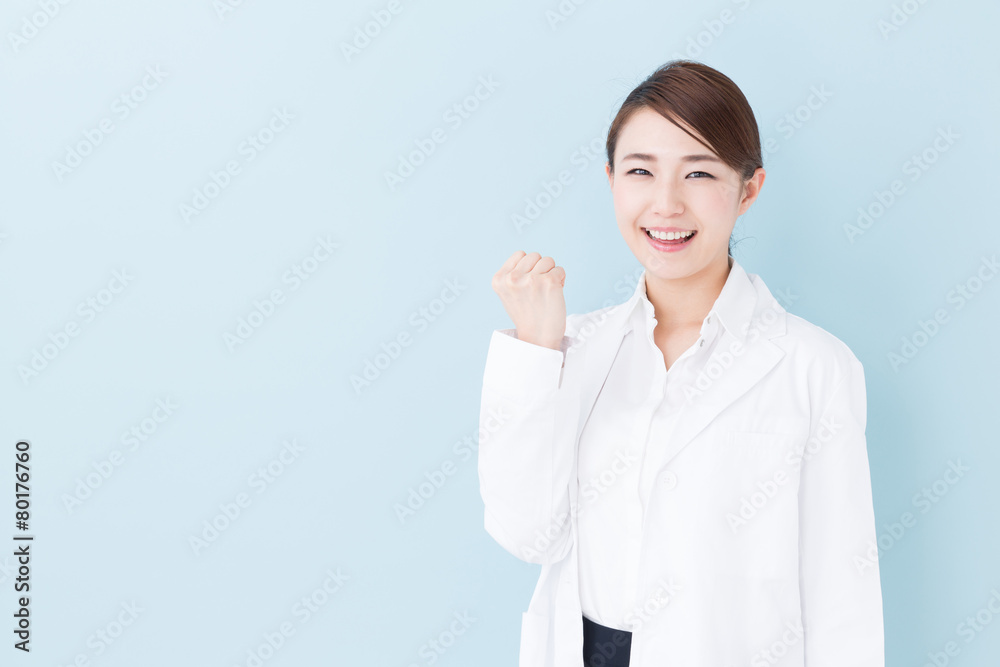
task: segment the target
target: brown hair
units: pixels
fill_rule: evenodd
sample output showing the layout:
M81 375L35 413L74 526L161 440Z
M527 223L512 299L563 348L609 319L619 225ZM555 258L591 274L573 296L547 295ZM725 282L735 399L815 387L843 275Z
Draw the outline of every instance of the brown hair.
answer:
M733 81L717 70L700 62L688 60L672 60L662 65L629 93L609 127L606 149L612 176L614 172L614 154L619 135L634 113L643 108L649 108L680 127L678 120L688 125L705 140L700 139L681 127L690 135L715 153L726 164L739 174L745 182L752 177L756 169L763 166L759 132L754 114L743 93Z

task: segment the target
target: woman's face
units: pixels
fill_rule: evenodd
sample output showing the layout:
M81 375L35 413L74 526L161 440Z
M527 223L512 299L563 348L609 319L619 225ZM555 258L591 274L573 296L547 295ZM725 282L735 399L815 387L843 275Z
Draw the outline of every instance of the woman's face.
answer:
M614 156L614 174L606 164L618 226L627 244L648 272L664 279L678 279L693 276L713 267L728 267L728 242L736 220L755 199L764 179L764 170L760 167L747 184L745 192L739 174L720 160L715 154L664 117L649 108L643 108L633 114L620 133ZM682 238L662 242L649 238L646 230L695 232L686 242Z

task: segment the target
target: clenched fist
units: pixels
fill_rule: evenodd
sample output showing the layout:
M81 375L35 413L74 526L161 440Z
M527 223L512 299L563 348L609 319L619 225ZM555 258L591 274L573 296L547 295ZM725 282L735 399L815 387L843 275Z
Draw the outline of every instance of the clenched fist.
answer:
M560 349L566 326L566 307L563 292L565 281L565 270L557 266L551 257L542 258L538 252L527 253L518 250L508 259L492 279L492 287L499 296L506 311L515 325L518 339L527 342L556 350Z

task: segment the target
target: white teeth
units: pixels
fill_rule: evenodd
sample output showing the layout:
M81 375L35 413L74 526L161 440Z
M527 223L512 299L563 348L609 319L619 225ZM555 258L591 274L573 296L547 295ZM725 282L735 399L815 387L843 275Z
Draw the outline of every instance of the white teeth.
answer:
M647 229L646 233L654 238L661 240L675 240L689 237L694 233L693 231L677 232L661 232Z

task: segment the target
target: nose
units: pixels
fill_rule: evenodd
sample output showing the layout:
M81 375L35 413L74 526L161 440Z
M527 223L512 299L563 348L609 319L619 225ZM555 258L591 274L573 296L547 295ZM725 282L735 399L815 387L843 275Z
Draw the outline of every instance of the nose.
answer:
M663 217L672 217L684 211L684 204L680 189L669 183L657 184L653 197L652 208L652 212Z

